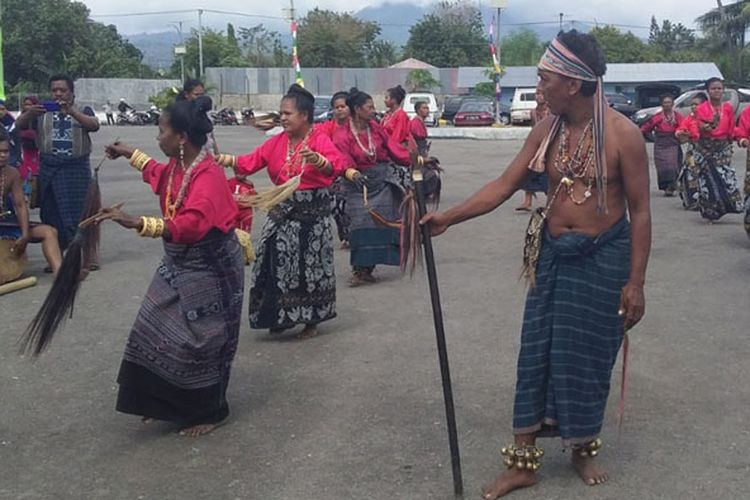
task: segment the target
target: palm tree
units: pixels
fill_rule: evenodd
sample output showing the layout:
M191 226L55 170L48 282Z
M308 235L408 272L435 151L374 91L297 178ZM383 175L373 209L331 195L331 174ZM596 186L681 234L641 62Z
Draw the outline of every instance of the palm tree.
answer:
M728 51L736 64L735 78L739 81L744 80L744 73L742 67L742 52L745 47L746 33L750 24L750 0L741 0L725 6L721 0L717 0L717 7L697 18L696 21L705 33L715 41L715 48L721 51Z

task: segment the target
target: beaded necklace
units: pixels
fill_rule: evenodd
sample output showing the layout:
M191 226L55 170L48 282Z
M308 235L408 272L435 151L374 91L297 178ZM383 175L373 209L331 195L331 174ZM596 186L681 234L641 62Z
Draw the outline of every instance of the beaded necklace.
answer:
M368 123L365 127L368 145L366 149L359 138L358 133L354 125L354 120L350 120L349 125L356 142L359 147L366 155L370 159L375 158L376 154L376 150L372 140L371 129Z
M306 162L305 158L301 157L300 153L308 147L308 142L313 130L312 127L297 145L293 147L290 139L288 137L287 151L284 164L281 170L290 178L300 174L305 166Z
M171 204L172 188L175 170L177 169L177 163L175 162L170 171L167 187L167 191L164 204L164 214L166 220L173 219L177 211L182 205L186 193L187 187L190 182L194 169L206 156L206 149L202 147L197 156L186 170L175 202Z
M558 151L554 163L554 167L562 176L560 185L565 186L565 190L568 196L575 205L583 205L592 195L593 176L587 174L594 155L593 124L593 118L587 124L572 155L569 154L569 134L563 121L561 125L561 137L558 146ZM582 179L586 178L586 187L583 200L576 199L573 193L573 188L576 179ZM588 141L588 147L583 155L584 146Z

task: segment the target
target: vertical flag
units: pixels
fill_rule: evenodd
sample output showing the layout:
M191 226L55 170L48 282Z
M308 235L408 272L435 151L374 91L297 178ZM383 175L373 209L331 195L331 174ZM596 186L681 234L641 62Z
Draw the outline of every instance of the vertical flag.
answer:
M291 28L293 44L292 45L292 65L295 71L296 83L304 87L304 81L302 77L301 70L298 57L297 36L297 24L296 20L292 20Z
M500 76L502 71L499 62L497 50L498 50L494 39L494 27L495 21L494 17L489 25L488 34L488 38L492 59L493 67L495 75L496 91L496 100L499 101L500 99L501 88L500 85Z

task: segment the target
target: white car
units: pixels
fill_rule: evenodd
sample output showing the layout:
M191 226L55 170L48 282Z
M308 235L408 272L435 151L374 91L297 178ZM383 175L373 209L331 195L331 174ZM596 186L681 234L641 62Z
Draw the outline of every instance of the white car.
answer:
M516 88L510 109L511 121L512 124L530 123L532 120L532 113L536 108L537 104L536 99L536 88Z
M419 101L427 102L430 110L430 113L424 122L428 126L436 126L440 113L434 93L424 93L407 93L402 103L402 108L408 115L411 120L416 116L414 106Z

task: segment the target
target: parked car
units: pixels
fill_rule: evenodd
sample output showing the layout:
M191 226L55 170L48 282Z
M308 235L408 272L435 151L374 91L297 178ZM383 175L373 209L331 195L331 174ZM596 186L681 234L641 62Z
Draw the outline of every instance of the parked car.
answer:
M628 117L631 117L638 109L633 105L632 100L623 94L619 93L605 93L605 97L610 107L623 114Z
M330 101L333 96L316 96L314 102L314 122L316 123L328 121L332 116L332 110L330 105Z
M495 123L495 115L493 106L491 102L482 100L469 99L464 101L455 116L453 122L455 127L464 126L489 126Z
M454 96L445 96L443 103L441 114L441 118L448 121L453 121L455 115L458 111L464 99L471 96L465 95L458 95Z
M425 120L425 124L428 126L436 126L437 124L439 114L439 110L435 96L433 93L423 92L425 93L407 93L402 103L402 107L411 120L412 119L417 116L413 106L418 102L422 101L427 102L430 110L430 113Z
M735 111L735 121L750 102L750 89L737 87L729 87L725 85L722 101L731 103ZM682 115L686 116L691 112L690 105L691 99L698 93L706 93L704 85L688 90L675 99L674 104L674 109ZM647 121L662 109L660 106L656 106L639 110L632 116L632 120L639 126Z
M516 88L510 109L511 124L517 124L530 123L532 120L532 111L537 107L536 96L536 88Z

